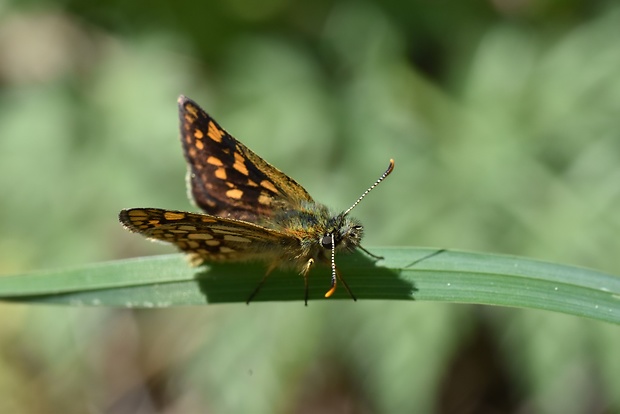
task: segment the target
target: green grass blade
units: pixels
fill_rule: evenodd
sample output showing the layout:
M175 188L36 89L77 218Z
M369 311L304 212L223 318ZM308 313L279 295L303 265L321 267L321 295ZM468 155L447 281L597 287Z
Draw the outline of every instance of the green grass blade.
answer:
M341 273L359 299L426 300L482 304L543 309L620 324L620 277L588 269L515 257L454 251L446 251L430 256L435 250L412 248L384 248L371 250L386 258L376 263L362 254L341 255L336 259ZM229 302L245 302L264 275L266 266L259 264L238 264L212 265L195 268L189 267L182 255L166 255L88 265L77 268L0 277L0 298L8 301L81 305L148 307L182 306ZM275 271L269 277L254 301L303 301L303 279L295 272ZM320 299L329 288L329 268L320 266L310 273L310 299ZM347 291L340 286L334 298L348 298Z

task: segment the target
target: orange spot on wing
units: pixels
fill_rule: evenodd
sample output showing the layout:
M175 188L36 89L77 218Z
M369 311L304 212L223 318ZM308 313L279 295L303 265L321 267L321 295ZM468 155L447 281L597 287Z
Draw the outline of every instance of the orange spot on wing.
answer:
M272 200L273 199L269 196L261 193L261 194L258 198L258 202L261 204L266 205L270 205Z
M273 183L267 180L263 180L260 184L261 186L275 193L279 193L278 192L277 188L273 185Z
M220 159L213 156L209 156L206 161L209 164L214 165L220 167L224 165Z
M132 210L128 212L128 215L131 217L146 217L147 215L147 213L143 210Z
M204 149L204 145L203 142L198 140L199 141L195 141L195 146L200 150Z
M227 191L226 192L227 197L239 200L243 195L243 191L238 189L231 189Z
M192 233L187 235L188 239L197 240L210 240L214 238L212 235L205 233Z
M197 139L202 139L204 136L203 132L201 130L197 129L194 133L194 137Z
M238 162L238 161L233 164L233 168L242 174L247 176L248 174L249 176L249 172L247 168L243 162Z
M164 218L167 220L179 220L185 218L185 214L183 213L171 212L169 211L164 213Z
M198 113L198 109L194 106L188 103L188 104L185 105L185 110L192 115L193 115L194 118L197 117Z
M213 141L218 142L218 143L222 141L223 131L222 131L211 121L209 121L207 134Z
M227 178L227 175L225 169L223 168L217 168L214 174L217 178L224 180L228 179Z
M194 241L188 241L187 244L190 249L195 249L199 247L199 243Z

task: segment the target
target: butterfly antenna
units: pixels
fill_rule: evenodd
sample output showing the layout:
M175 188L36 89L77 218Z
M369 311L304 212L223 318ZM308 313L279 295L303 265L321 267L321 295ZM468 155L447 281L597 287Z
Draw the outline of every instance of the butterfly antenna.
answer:
M353 293L344 279L338 271L336 267L335 260L335 237L333 233L331 235L332 242L331 257L331 268L332 270L331 287L329 291L325 293L324 297L328 298L332 296L336 289L337 285L338 278L342 283L352 299L357 302L356 296Z
M325 293L325 298L329 297L335 292L337 284L337 277L335 261L335 240L333 232L331 235L331 268L332 272L331 279L331 287L329 291Z
M390 158L390 163L387 169L374 184L372 184L356 201L356 202L343 213L343 216L346 216L352 209L358 205L365 196L379 184L393 171L394 167L394 160Z

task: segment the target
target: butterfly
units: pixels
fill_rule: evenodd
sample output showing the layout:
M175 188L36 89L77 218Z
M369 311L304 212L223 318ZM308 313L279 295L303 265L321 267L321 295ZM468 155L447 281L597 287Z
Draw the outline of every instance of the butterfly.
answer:
M378 259L360 245L364 229L359 221L349 216L350 211L374 188L393 171L394 161L390 159L389 168L347 210L334 214L324 205L316 202L300 184L264 160L228 133L195 102L181 95L178 100L182 147L188 167L187 186L195 205L205 213L198 213L152 208L123 209L118 218L125 228L149 238L170 243L189 255L190 261L194 266L209 262L261 261L267 263L267 273L248 298L247 304L253 299L271 271L277 268L295 268L303 275L305 291L304 300L308 303L308 273L317 262L331 265L331 285L324 297L330 297L336 289L338 279L342 282L352 299L356 298L336 267L334 254L338 251L352 251L357 248Z

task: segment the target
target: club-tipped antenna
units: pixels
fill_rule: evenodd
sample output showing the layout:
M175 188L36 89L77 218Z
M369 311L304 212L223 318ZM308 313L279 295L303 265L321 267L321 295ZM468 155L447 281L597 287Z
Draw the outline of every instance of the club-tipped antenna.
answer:
M355 301L358 300L338 271L336 267L335 260L335 246L336 246L334 233L331 233L330 238L331 236L331 287L329 291L325 293L324 297L328 298L332 296L336 289L337 285L338 278L342 283L352 299Z
M357 199L353 205L346 210L343 214L345 217L352 209L358 205L365 196L379 184L393 171L394 167L394 160L390 158L390 163L387 169L374 184L373 184Z

